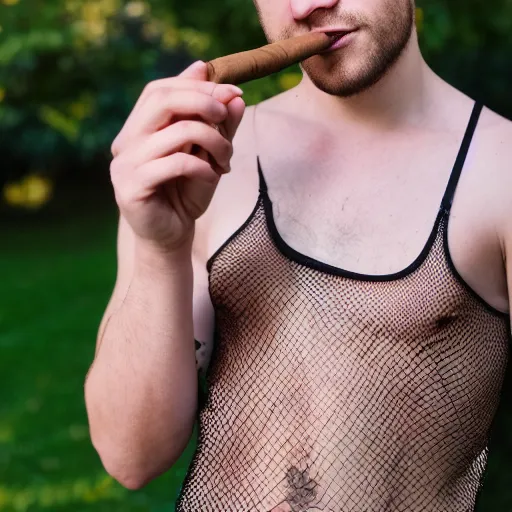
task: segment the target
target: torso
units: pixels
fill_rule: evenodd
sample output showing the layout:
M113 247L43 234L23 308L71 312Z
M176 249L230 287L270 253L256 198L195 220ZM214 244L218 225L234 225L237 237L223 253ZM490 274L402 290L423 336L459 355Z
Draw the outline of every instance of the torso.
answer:
M300 110L293 103L292 95L285 93L259 105L256 118L256 139L253 128L254 107L247 109L245 123L241 136L239 155L235 154L232 174L224 177L211 207L210 215L205 221L209 231L205 262L249 216L258 196L257 156L259 156L274 204L277 227L285 240L298 251L335 266L359 273L388 274L403 269L416 258L428 239L474 103L462 95L450 113L449 127L426 131L420 128L403 132L350 136L350 127L334 138L326 126L294 113ZM451 215L450 236L450 251L458 271L476 292L499 311L508 312L509 307L503 248L496 229L500 213L498 201L507 201L503 176L510 174L512 123L484 108L458 187Z
M365 276L393 275L408 267L419 255L431 233L473 103L462 96L457 103L456 121L442 129L422 129L366 135L342 129L335 137L317 122L295 116L291 94L260 105L256 118L257 140L236 156L233 175L225 177L204 223L209 225L206 253L210 258L249 217L259 199L256 155L260 158L272 202L277 231L290 248L325 264L363 278L362 282L333 276L333 288L320 284L318 297L307 270L285 260L271 242L255 247L236 241L218 256L211 279L211 290L217 309L219 347L210 374L212 394L202 416L206 437L181 510L194 510L194 487L214 467L213 484L204 503L236 506L237 511L312 511L316 510L379 511L426 510L467 512L472 505L486 456L485 435L494 414L507 356L508 325L505 320L508 304L503 247L496 227L501 210L496 200L505 161L501 140L512 134L508 123L486 109L483 114L456 193L447 238L450 256L462 281L455 279L445 262L442 240L437 238L423 267L404 285L395 280L363 283ZM248 109L242 134L251 134L253 109ZM262 229L266 222L252 218L248 231ZM437 283L431 269L446 277ZM280 292L280 279L289 284ZM294 321L290 311L300 312ZM275 262L264 266L266 257Z

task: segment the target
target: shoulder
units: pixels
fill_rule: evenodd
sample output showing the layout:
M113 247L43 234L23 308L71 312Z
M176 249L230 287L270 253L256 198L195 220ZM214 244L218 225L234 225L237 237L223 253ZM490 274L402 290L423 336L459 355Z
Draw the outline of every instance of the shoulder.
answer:
M512 186L512 122L488 108L484 108L479 123L475 143L474 157L480 168L485 169L485 176L494 193L498 201L506 197L506 204L512 204L511 200Z
M486 147L494 147L495 150L499 152L507 149L512 150L512 148L510 144L512 135L512 121L504 117L487 107L484 107L479 123L480 139L481 140L486 143Z
M473 158L482 179L482 191L486 191L486 205L492 215L494 225L501 242L502 248L508 244L512 249L512 122L486 107L482 113L475 141ZM508 240L506 245L504 240Z
M478 130L478 140L481 147L484 152L486 157L493 159L495 164L504 163L504 159L512 156L512 122L489 108L484 107L479 121Z

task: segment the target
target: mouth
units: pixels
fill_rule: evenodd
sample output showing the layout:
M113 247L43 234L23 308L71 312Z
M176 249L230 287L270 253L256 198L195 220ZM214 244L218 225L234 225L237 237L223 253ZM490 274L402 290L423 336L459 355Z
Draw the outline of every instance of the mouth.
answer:
M358 29L349 29L345 30L324 32L331 38L331 45L325 50L321 53L329 52L342 47L346 46L352 39L354 35Z

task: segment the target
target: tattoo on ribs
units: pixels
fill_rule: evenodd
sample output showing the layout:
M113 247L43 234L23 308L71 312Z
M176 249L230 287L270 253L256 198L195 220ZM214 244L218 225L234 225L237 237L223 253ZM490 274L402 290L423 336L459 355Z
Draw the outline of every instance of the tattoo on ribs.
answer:
M196 361L196 367L199 374L203 375L206 371L206 344L199 341L195 339Z

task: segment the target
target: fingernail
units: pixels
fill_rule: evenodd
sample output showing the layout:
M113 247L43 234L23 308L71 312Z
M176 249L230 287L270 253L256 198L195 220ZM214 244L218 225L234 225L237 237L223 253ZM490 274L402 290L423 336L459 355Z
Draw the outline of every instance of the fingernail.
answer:
M244 91L240 88L236 86L232 85L231 84L231 88L236 92L241 95L245 94L244 93Z
M205 65L205 62L200 60L198 60L189 66L189 69L192 69L199 68Z

